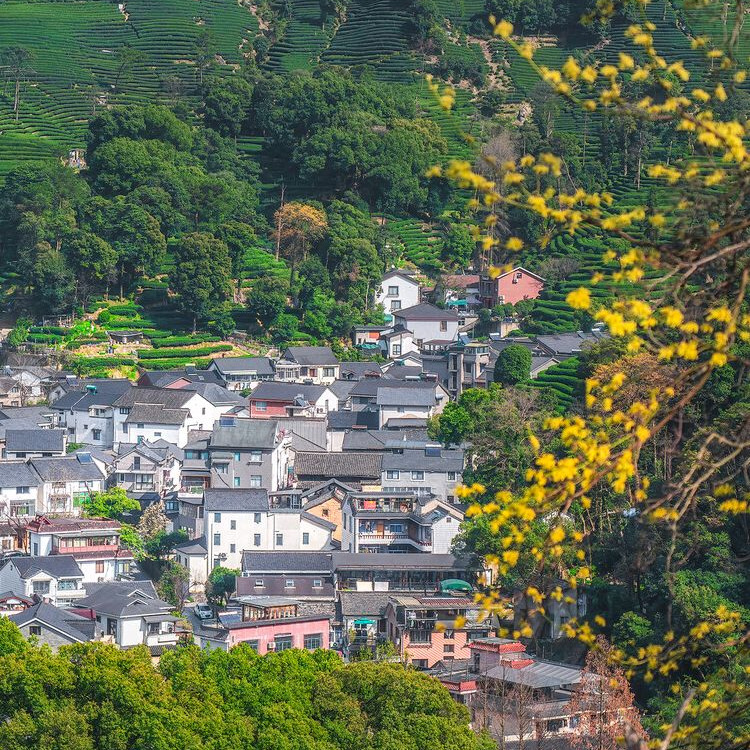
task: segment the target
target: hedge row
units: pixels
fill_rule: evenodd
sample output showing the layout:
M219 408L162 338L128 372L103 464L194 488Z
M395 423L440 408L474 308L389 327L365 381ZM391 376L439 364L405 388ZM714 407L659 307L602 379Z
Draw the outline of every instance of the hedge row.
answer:
M58 326L32 326L28 328L30 333L52 334L60 336L64 336L68 333L68 329Z
M125 317L134 317L140 313L143 309L142 305L131 304L124 304L114 305L107 308L109 313Z
M63 342L63 337L59 335L53 334L33 333L29 333L26 340L31 343L50 344L57 344Z
M152 345L156 348L164 348L181 347L205 343L222 341L220 337L207 334L202 335L190 336L169 336L161 338L153 338Z
M89 357L78 357L74 358L72 363L74 368L80 369L101 367L102 368L110 368L122 365L134 365L136 361L131 357L105 356L93 356Z
M211 362L211 358L195 358L177 359L172 358L166 359L148 360L146 365L148 370L169 370L182 368L189 364L193 365L198 369L207 369Z
M139 358L143 360L161 359L170 358L202 357L220 352L232 351L232 346L225 344L222 345L202 347L194 349L181 349L175 348L164 351L158 350L143 350L139 352Z

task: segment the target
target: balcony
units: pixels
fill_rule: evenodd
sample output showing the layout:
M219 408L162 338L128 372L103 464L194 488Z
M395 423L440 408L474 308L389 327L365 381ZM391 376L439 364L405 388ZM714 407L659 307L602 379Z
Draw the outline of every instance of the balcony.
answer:
M145 645L152 646L177 643L179 635L177 632L163 632L165 633L151 634L147 634L144 641Z
M399 533L395 532L372 533L366 532L361 532L358 534L359 544L365 544L378 543L389 544L395 542L408 543L413 545L422 551L431 551L432 545L430 541L421 541L414 539L404 532Z

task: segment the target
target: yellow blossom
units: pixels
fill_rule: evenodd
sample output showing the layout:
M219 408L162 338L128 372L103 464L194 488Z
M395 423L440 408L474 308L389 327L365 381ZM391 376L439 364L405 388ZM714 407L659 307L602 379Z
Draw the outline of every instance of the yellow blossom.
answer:
M591 305L591 300L590 291L584 287L580 287L576 290L572 291L567 295L566 300L567 304L574 309L578 309L582 310L589 309Z

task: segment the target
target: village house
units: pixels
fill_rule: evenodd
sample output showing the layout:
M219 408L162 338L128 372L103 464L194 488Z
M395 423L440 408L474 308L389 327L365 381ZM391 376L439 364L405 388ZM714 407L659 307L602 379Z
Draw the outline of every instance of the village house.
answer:
M5 444L2 450L2 459L12 460L58 456L65 456L67 443L65 430L59 429L37 428L29 428L27 429L9 429L5 431Z
M262 383L249 395L248 399L251 417L259 419L266 419L280 417L319 417L338 409L338 398L328 387L321 385L310 385L275 381Z
M63 607L73 606L87 594L83 584L84 575L76 561L72 555L47 555L45 556L14 556L3 561L0 568L0 591L10 591L28 597L37 597L56 606Z
M158 500L179 487L181 467L184 457L184 451L162 439L150 443L145 440L139 443L120 443L113 464L113 475L118 486L126 490L130 496L143 501Z
M386 608L387 636L395 645L401 658L416 667L424 669L432 668L440 662L471 658L470 643L474 640L485 637L492 631L487 621L480 621L480 607L471 596L449 592L444 594L418 595L395 595L390 598Z
M318 385L328 385L340 377L340 363L329 346L317 346L301 347L293 346L286 349L279 360L275 364L275 379L280 382L313 384Z
M130 573L134 563L133 553L122 545L120 537L121 531L121 523L110 519L88 518L49 518L45 516L38 516L28 523L26 528L27 538L26 547L33 557L64 555L73 557L82 573L84 583L111 581Z
M274 380L274 368L273 361L267 357L218 357L211 360L208 371L216 374L224 387L231 391L240 391L252 389L261 381Z
M452 540L458 532L464 514L458 507L449 505L435 497L416 494L405 490L384 490L373 492L349 492L342 506L342 550L350 552L387 553L424 552L444 554L450 552Z
M93 461L90 454L80 453L73 456L30 459L30 465L41 480L36 512L40 514L56 514L79 515L81 502L92 494L105 489L105 478L98 466Z
M260 654L282 651L293 648L312 650L329 649L330 618L321 614L302 615L300 602L283 597L241 597L237 600L241 608L220 613L216 624L202 622L194 634L196 640L201 647L216 648L227 650L240 643L244 643Z
M39 508L42 480L29 463L4 461L0 463L0 517L22 518L35 515Z
M461 483L464 464L464 452L461 448L447 449L437 444L428 444L423 447L412 446L408 441L395 439L386 443L382 464L382 485L384 491L406 491L418 496L432 496L452 504L456 502L456 488Z
M38 645L48 645L54 653L62 646L88 642L95 638L96 630L96 623L91 612L87 616L68 609L57 607L42 600L20 611L9 615L9 620L17 626L25 638L33 637Z
M412 274L406 271L393 269L385 274L376 293L375 300L376 304L382 305L386 315L417 305L420 301L420 286Z
M412 333L416 344L420 349L425 346L440 343L450 344L457 339L461 320L456 312L448 310L442 310L428 303L421 303L393 313L394 325L400 325Z
M541 293L544 288L545 280L541 277L529 271L519 266L494 278L484 274L480 280L480 290L479 295L484 306L490 308L504 304L515 304L523 300L536 299Z

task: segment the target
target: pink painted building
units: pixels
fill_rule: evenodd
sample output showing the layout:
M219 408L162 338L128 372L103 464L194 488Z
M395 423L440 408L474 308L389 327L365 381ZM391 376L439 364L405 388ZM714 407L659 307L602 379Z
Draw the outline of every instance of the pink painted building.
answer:
M292 648L309 650L328 649L330 645L330 618L322 614L305 615L300 612L300 602L284 597L260 596L239 598L240 610L220 614L216 626L203 625L196 634L201 639L201 645L228 650L241 643L246 643L260 655Z
M537 299L544 288L545 280L541 277L519 266L493 279L488 276L482 276L480 283L480 294L483 304L487 307L493 307L499 304L513 304L528 299Z
M425 596L400 595L390 599L385 612L388 638L395 644L402 659L418 667L428 669L441 662L471 658L470 644L476 639L485 637L493 631L488 623L479 621L479 607L471 597L433 594ZM464 622L460 627L456 627L457 620Z

